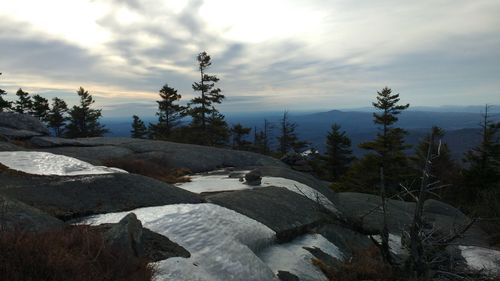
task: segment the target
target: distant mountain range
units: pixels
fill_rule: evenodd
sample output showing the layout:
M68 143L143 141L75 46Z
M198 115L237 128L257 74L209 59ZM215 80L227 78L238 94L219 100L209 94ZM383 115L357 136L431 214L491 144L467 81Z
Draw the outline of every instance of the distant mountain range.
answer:
M462 158L463 153L480 142L479 127L482 117L479 107L456 108L463 110L468 109L467 113L452 111L450 106L444 111L407 110L399 116L398 126L406 129L409 133L406 139L408 143L413 145L417 143L427 134L432 126L439 126L447 131L443 141L447 143L456 159ZM297 131L300 138L309 141L311 146L323 151L325 147L325 138L333 123L339 123L352 140L354 154L359 156L366 152L357 147L358 144L374 138L377 132L377 127L373 122L373 113L369 111L350 111L332 110L324 112L295 114L290 112L290 119L298 124ZM278 126L282 113L276 112L257 114L226 114L229 124L240 123L245 126L260 129L263 125L265 118L275 126L273 140L278 134ZM130 135L131 118L107 118L102 121L111 131L110 136L126 136ZM492 119L498 121L500 116L492 109ZM155 118L145 118L146 123L155 122Z

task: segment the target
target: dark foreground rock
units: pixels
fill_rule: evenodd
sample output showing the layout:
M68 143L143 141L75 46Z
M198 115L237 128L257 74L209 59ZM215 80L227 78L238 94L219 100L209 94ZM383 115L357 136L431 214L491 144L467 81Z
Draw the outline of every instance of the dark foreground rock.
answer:
M115 174L80 176L65 177L53 176L40 176L30 175L8 171L0 172L0 193L30 205L58 218L65 220L93 214L131 210L142 207L184 203L199 203L203 201L199 195L183 190L172 185L139 175L119 173Z
M63 222L41 211L16 200L11 199L4 196L0 195L0 230L5 230L9 231L16 230L32 232L40 232L62 227L65 226Z
M280 242L288 241L299 235L303 234L328 218L327 214L322 212L316 203L303 196L280 187L266 187L225 193L221 193L207 197L207 201L231 209L262 223L276 232L277 237Z
M102 233L107 244L112 247L120 249L126 254L132 257L146 258L153 262L162 260L173 257L180 257L189 258L190 254L187 250L170 240L166 237L142 227L141 223L137 218L134 213L130 213L122 219L119 223L113 224L105 224L94 227Z
M278 273L277 275L280 281L299 281L299 278L295 275L287 271L278 271Z
M28 131L39 133L39 135L49 135L49 131L45 125L36 118L32 116L24 114L15 113L7 112L0 112L0 127L8 128L17 130Z

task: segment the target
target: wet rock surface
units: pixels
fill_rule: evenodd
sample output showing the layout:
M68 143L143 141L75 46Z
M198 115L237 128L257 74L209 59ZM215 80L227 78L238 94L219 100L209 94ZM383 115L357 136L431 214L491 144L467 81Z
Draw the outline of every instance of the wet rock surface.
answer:
M281 187L266 187L249 190L238 191L227 193L221 193L207 197L207 201L236 211L264 224L276 232L278 240L283 241L288 241L320 224L324 220L328 218L328 214L322 212L318 205L314 202L298 194Z

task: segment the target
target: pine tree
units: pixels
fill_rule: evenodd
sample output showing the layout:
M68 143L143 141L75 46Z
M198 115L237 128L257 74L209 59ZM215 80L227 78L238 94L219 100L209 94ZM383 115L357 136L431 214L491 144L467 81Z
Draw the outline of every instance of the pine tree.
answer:
M266 119L264 119L264 125L262 129L258 131L257 132L257 127L255 127L254 132L254 139L253 146L254 151L264 154L268 154L271 152L270 143L272 128L273 128L269 121Z
M66 115L68 111L67 105L65 101L56 97L52 99L52 106L48 114L48 126L53 129L57 137L61 137L63 134L64 128L68 119Z
M168 86L166 83L159 92L161 100L157 101L158 105L158 111L156 114L158 117L158 124L150 124L150 131L152 138L157 139L168 139L171 134L173 129L179 125L180 121L183 117L186 107L182 106L176 103L181 99L181 95L177 93L177 90Z
M32 100L33 98L32 108L32 112L33 116L34 116L45 122L48 121L48 114L50 110L49 104L48 100L39 95L35 94L37 95L33 95Z
M347 135L345 131L340 131L341 126L336 123L332 125L331 130L327 136L326 147L326 155L325 159L327 164L328 174L330 175L330 179L334 181L338 180L348 169L351 162L354 158L352 155L351 145L351 141Z
M24 92L20 87L16 93L17 98L19 99L14 102L15 106L15 111L22 114L30 114L33 106L31 98L28 92Z
M202 52L197 57L200 74L200 81L192 84L193 90L201 93L201 96L196 97L191 100L187 113L191 118L191 130L196 143L210 145L219 145L226 142L229 134L227 123L225 122L224 117L215 107L216 104L220 104L225 97L221 92L220 88L214 86L220 80L214 75L208 75L206 72L207 68L211 66L211 58L206 52Z
M146 136L148 132L146 127L144 123L137 115L133 115L133 120L131 133L131 137L134 138L142 138L140 139L146 138Z
M359 147L375 152L376 158L380 166L385 174L382 175L389 190L393 191L397 190L400 183L408 176L409 170L408 160L404 152L409 146L404 144L404 138L406 134L405 130L393 126L398 120L398 116L401 112L409 107L409 104L403 105L397 105L400 100L399 94L392 95L392 90L386 87L377 93L377 102L372 103L375 108L382 111L381 113L373 113L374 123L380 125L381 132L377 134L377 138L373 141L362 143Z
M1 89L0 90L0 112L6 111L11 109L11 102L7 101L2 97L8 93L5 90ZM0 73L0 77L2 74L3 73Z
M90 106L95 102L92 97L87 91L80 87L76 94L80 97L80 106L74 106L69 112L70 117L69 119L69 123L66 128L66 136L70 138L91 137L97 137L102 135L107 132L107 129L98 122L101 117L101 110L91 109Z
M448 187L436 190L436 193L440 195L443 199L455 201L457 196L457 188L455 185L461 182L460 177L460 172L458 164L452 159L451 152L447 144L442 140L446 132L441 128L434 126L429 134L426 135L417 145L415 149L415 154L410 158L413 171L413 178L419 178L423 168L426 163L429 147L432 135L434 138L433 146L431 149L431 154L435 155L432 160L432 164L430 170L429 179L443 186L447 186Z
M500 187L500 122L496 122L491 121L488 111L490 106L486 106L481 125L481 135L482 139L479 145L466 153L464 161L468 166L464 171L465 181L467 186L469 199L475 199L478 192L489 188L495 188Z
M239 123L233 125L230 131L231 131L232 137L232 145L233 149L242 150L247 150L251 144L251 142L245 140L244 137L251 133L251 128L244 127L244 126Z
M280 134L277 138L279 145L279 150L282 155L284 155L290 150L297 152L302 149L306 147L307 143L303 141L299 141L298 137L295 131L297 126L295 122L290 121L288 115L288 111L284 111L280 124Z

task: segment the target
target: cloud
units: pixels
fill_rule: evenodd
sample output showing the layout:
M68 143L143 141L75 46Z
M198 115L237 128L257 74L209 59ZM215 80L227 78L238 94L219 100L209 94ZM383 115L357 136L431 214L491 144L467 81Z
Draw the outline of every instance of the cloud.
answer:
M87 12L92 25L67 22L85 35L80 41L66 28L54 28L61 23L42 24L43 18L29 19L13 3L0 3L0 14L4 23L0 33L2 83L11 91L20 86L43 92L73 93L80 84L98 96L100 104L154 102L158 90L165 82L178 89L186 101L195 96L190 84L198 78L195 57L200 51L207 50L212 57L214 63L208 71L222 78L219 84L228 98L222 108L227 110L282 109L303 109L363 106L369 104L377 90L386 85L401 93L403 100L416 104L480 103L497 103L500 83L495 73L500 73L500 32L496 27L500 26L500 4L494 0L474 1L428 0L404 3L392 0L372 1L255 1L242 3L231 1L193 0L188 1L118 0L87 1L77 0L78 7ZM63 4L63 12L71 14L74 9ZM53 8L59 0L50 0L46 6ZM84 42L92 32L96 32L96 37ZM22 7L31 7L26 0ZM37 14L50 13L47 9Z

